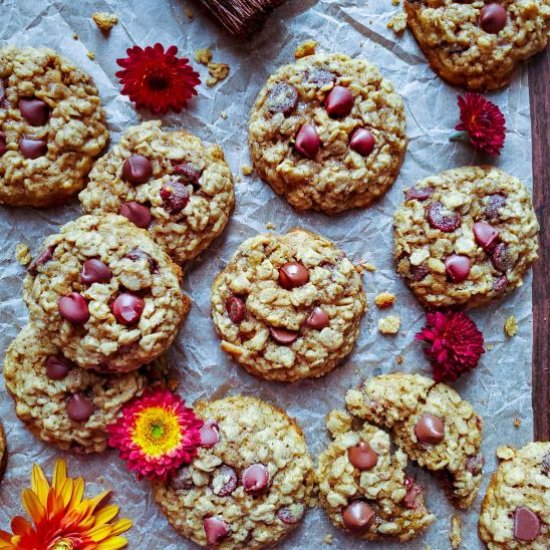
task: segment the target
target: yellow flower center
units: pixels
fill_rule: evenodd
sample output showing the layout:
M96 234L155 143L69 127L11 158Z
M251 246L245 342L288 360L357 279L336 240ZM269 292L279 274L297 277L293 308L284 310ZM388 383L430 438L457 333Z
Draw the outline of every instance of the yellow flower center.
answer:
M61 540L54 543L50 550L73 550L74 548L74 543L69 540Z
M173 412L161 407L150 407L142 411L137 415L132 436L132 441L141 448L144 454L153 457L161 456L174 449L179 445L181 439L180 426L177 416Z

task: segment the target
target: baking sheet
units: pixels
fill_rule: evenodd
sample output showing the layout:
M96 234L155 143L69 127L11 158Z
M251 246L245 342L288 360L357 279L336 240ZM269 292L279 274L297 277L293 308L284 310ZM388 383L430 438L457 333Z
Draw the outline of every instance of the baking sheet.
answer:
M215 61L230 63L231 76L215 88L202 87L187 111L163 117L168 128L184 127L204 139L221 144L235 176L249 162L246 124L250 107L268 75L280 65L292 60L295 47L306 39L316 39L326 51L338 51L374 61L403 95L407 111L409 147L401 173L391 192L369 210L350 212L331 220L319 214L297 214L254 175L236 184L237 208L224 234L186 270L185 290L192 298L192 311L168 357L181 374L180 392L190 401L240 392L260 397L287 409L303 425L312 454L316 457L328 441L323 419L328 411L343 406L345 391L367 376L401 370L430 374L430 368L413 336L423 326L423 311L394 272L391 259L391 214L402 198L402 189L433 172L482 161L467 145L446 141L457 121L456 90L442 83L429 68L410 34L398 37L385 25L401 8L388 0L290 0L270 18L264 30L249 42L230 37L207 18L204 9L188 0L0 0L0 43L54 47L94 76L107 110L113 142L122 130L140 119L126 98L119 94L115 61L131 45L174 44L190 58L197 48L211 47ZM344 365L321 379L286 385L257 381L220 352L209 315L209 290L212 279L243 240L265 230L269 222L281 233L295 226L303 226L335 240L353 259L369 261L378 271L363 275L370 304L355 351ZM454 385L485 419L484 450L487 460L484 486L472 510L461 514L465 549L483 548L476 535L477 517L484 488L495 465L494 450L502 443L521 445L532 439L531 378L531 276L520 290L503 301L472 313L490 347L477 370ZM193 544L177 536L157 509L146 481L137 482L112 452L96 457L67 456L70 474L86 477L90 496L105 488L114 490L114 500L136 525L128 534L130 548L147 550L196 548ZM20 295L24 270L14 258L17 243L29 243L34 253L41 239L80 214L76 199L65 207L46 211L0 208L0 350L2 354L28 318ZM0 416L6 428L10 452L9 469L0 490L0 528L7 529L11 516L21 512L20 491L29 484L31 462L39 462L50 475L58 451L32 438L18 419L0 378ZM532 184L530 120L526 69L517 72L510 87L491 96L507 116L508 136L502 156L492 163ZM348 549L363 547L393 549L404 545L359 542L334 529L320 508L309 511L302 526L279 547L304 550L319 548L328 532L334 534L333 548ZM428 486L427 503L439 519L423 537L405 546L411 549L450 549L448 535L453 511L436 482L423 472L416 474ZM373 307L373 297L384 290L399 296L393 312L402 316L402 330L395 338L378 334L377 319L388 314ZM89 18L96 11L116 12L120 21L106 38ZM504 320L513 313L518 318L519 332L511 341L503 333ZM400 368L394 360L401 353L406 359ZM205 81L207 69L194 63ZM195 16L189 20L183 8L189 8ZM95 52L95 62L86 57L87 51ZM513 419L521 418L521 427L514 428Z

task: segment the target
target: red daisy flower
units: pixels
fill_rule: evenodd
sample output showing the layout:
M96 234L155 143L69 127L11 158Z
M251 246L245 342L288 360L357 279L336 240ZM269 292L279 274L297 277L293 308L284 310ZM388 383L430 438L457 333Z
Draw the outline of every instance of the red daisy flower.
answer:
M166 389L158 389L146 393L125 406L118 421L108 427L109 445L119 450L120 457L127 462L129 469L136 472L139 477L166 479L169 473L180 467L183 463L190 463L196 455L200 440L200 429L204 422L196 417L193 410L185 406L185 402L178 396Z
M442 312L426 313L427 324L416 336L416 338L429 344L424 350L426 355L430 358L433 371L433 377L436 382L457 380L462 374L475 368L478 364L480 358L484 351L484 338L474 322L465 313L452 311Z
M115 73L123 86L121 93L128 96L137 106L146 108L155 113L164 113L171 109L178 112L186 106L187 102L192 96L197 94L195 87L200 84L199 74L194 71L187 58L177 58L178 47L172 45L165 51L163 45L157 43L153 46L141 47L135 46L127 50L128 57L116 60L117 64L124 69Z
M478 151L492 155L497 156L504 145L506 135L505 118L499 107L479 94L475 93L466 93L464 97L458 95L458 104L460 111L460 118L461 122L455 127L457 131L466 133L472 146ZM456 139L460 136L455 135L450 139Z

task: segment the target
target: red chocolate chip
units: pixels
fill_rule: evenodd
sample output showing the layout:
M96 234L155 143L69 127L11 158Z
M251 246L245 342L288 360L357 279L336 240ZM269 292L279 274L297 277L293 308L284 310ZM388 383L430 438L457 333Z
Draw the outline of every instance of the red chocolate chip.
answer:
M47 154L47 144L45 140L25 137L21 137L19 141L19 148L24 157L31 159L36 159L43 156Z
M498 278L495 278L493 282L493 290L496 292L504 292L508 286L509 282L506 276L505 275Z
M420 443L435 444L440 443L444 438L445 433L444 426L442 419L432 414L426 413L416 423L414 430L417 438Z
M406 200L416 200L423 201L428 199L433 193L434 189L430 187L426 187L422 188L413 187L405 190L405 196Z
M238 481L237 475L234 469L224 464L220 468L215 474L210 486L213 493L219 496L228 496L236 489Z
M358 153L363 156L367 156L374 150L375 144L375 140L373 134L368 130L364 128L359 128L354 131L351 137L349 144L350 148Z
M194 185L198 185L201 176L201 172L197 169L190 163L181 163L173 167L173 171L178 177L185 182L188 182Z
M356 446L348 448L348 457L351 464L360 471L366 471L372 469L378 463L378 454L373 450L369 444L361 440Z
M410 270L410 274L409 279L414 282L418 282L424 279L428 275L429 271L428 266L422 264L418 266L412 266L411 264Z
M269 481L269 473L267 467L262 464L253 464L244 470L242 474L242 481L245 491L251 494L258 494L262 492L267 488Z
M485 213L486 217L490 220L498 220L500 217L499 212L500 208L504 207L507 201L505 196L498 194L493 194L488 196L487 203L485 209Z
M406 494L402 502L405 507L409 509L416 509L419 505L419 497L423 494L423 489L421 485L416 484L413 478L407 477L405 480Z
M309 273L306 267L302 264L298 262L288 262L279 269L278 279L279 283L283 288L288 290L305 285L309 280Z
M229 317L234 324L240 324L244 320L246 312L246 307L244 302L241 298L232 295L227 298L226 303L226 309Z
M48 122L51 110L47 103L42 100L35 98L29 99L21 99L19 102L19 109L26 122L32 126L43 126Z
M108 266L98 259L89 259L84 262L83 265L80 277L81 282L86 285L90 285L94 283L107 283L112 279L112 274Z
M304 512L304 506L300 504L296 504L294 505L280 508L276 513L277 517L284 523L290 525L295 524L301 520L303 516Z
M121 293L116 298L111 307L113 314L118 322L124 325L131 325L137 323L141 317L145 306L144 300L140 297L129 293Z
M461 217L459 213L453 213L447 216L443 215L443 205L439 202L433 202L428 209L427 216L429 224L434 228L446 233L454 232L460 225L461 221Z
M460 283L466 280L470 274L471 264L470 259L466 256L453 254L446 258L445 263L446 272L452 282L456 283Z
M6 137L5 133L0 131L0 156L2 156L7 150L7 146Z
M49 378L53 380L60 380L66 377L70 370L74 368L74 364L62 356L59 355L55 356L49 356L46 361L45 365L46 369L46 373Z
M146 259L149 264L149 268L152 273L157 273L159 269L157 261L148 254L140 249L136 248L127 253L125 257L133 261L137 261L141 259Z
M152 175L152 165L149 159L141 155L133 155L126 159L122 168L122 179L133 185L141 184L147 182Z
M483 249L487 251L491 251L496 245L497 240L499 235L499 231L495 228L489 224L485 222L478 222L474 224L473 230L476 241Z
M497 34L507 25L507 10L499 4L495 3L491 3L484 6L481 11L479 22L480 26L486 33Z
M328 315L324 309L318 306L315 306L306 321L306 326L313 329L317 330L321 330L326 327L329 326L330 320Z
M58 304L58 309L60 316L73 324L80 325L85 324L88 320L90 316L87 303L83 296L77 292L72 292L69 294L59 299Z
M67 413L70 419L76 422L86 422L91 417L95 410L95 405L91 400L82 394L78 393L72 396L68 401L66 407Z
M42 250L40 254L31 262L27 269L28 273L35 275L39 266L44 265L52 259L55 248L54 246L49 246Z
M344 117L350 114L354 104L354 100L353 95L348 88L341 86L335 86L328 94L325 100L325 107L328 113L332 117Z
M476 475L480 474L485 463L485 459L482 454L478 454L473 456L468 457L466 464L466 468L471 474Z
M311 159L315 157L320 147L321 143L320 139L315 128L312 124L307 124L301 127L296 137L295 148L299 153Z
M360 500L356 500L347 506L342 513L343 524L349 529L353 531L363 531L367 529L374 518L375 514L371 507L364 501Z
M541 522L538 516L532 510L527 507L518 507L514 514L514 536L518 541L527 542L531 542L537 539L540 533Z
M138 227L146 229L151 224L152 216L149 208L134 201L126 203L122 204L119 211L119 214L125 217L132 222Z
M171 488L175 490L187 490L191 489L194 485L189 467L183 466L170 479L169 483Z
M204 423L199 432L200 436L200 445L206 448L210 448L219 442L220 439L219 428L215 421L209 420Z
M297 105L298 101L298 93L296 88L286 83L277 83L269 92L266 102L266 106L269 111L273 113L281 112L285 117L290 115Z
M498 271L505 272L509 269L513 267L514 261L509 251L508 245L504 243L500 243L496 245L496 246L492 254L491 260L493 265Z
M170 181L163 185L160 191L160 196L163 202L163 206L166 211L170 213L177 213L184 209L189 201L189 193L185 185L176 181Z
M299 331L293 331L285 328L277 327L269 327L269 329L272 339L277 343L281 345L289 345L296 341L299 335Z
M203 525L205 532L208 544L213 545L217 545L224 539L228 536L229 532L229 527L227 523L223 520L219 518L215 517L208 517L203 520Z

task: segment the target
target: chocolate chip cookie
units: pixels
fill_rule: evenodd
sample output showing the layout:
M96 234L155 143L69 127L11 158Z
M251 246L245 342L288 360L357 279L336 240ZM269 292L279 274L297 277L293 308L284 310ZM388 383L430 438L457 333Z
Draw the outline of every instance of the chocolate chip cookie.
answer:
M94 159L100 154L107 142L109 135L102 106L94 82L90 76L49 48L19 48L10 45L0 49L0 204L42 207L60 204L68 197L83 188Z
M479 306L510 292L521 285L523 276L538 256L538 224L529 193L519 180L495 168L487 166L457 168L428 177L405 191L405 202L394 215L394 254L397 270L423 305L429 308L463 305L470 307Z
M366 300L360 276L351 261L330 241L311 232L295 229L284 235L268 234L253 237L242 244L226 267L215 279L212 290L212 315L216 330L222 341L220 346L250 373L261 378L289 382L304 378L322 376L331 370L351 351L358 336L361 319L366 309Z
M405 4L408 20L408 25L435 72L442 78L454 85L466 87L473 90L491 90L504 87L509 83L514 70L519 64L546 47L550 29L550 6L547 0L504 0L497 2L477 0L473 1L435 0L406 0Z
M1 421L0 424L0 482L1 482L5 473L7 462L8 452L7 447L4 430Z
M482 507L479 522L479 535L490 550L514 550L518 549L543 550L550 548L550 442L533 442L518 450L508 447L502 447L497 450L497 455L502 461L491 479Z
M91 368L101 371L130 371L152 361L170 346L189 309L190 301L180 290L181 270L144 230L138 228L122 216L108 214L103 216L84 216L65 225L59 234L46 238L41 252L30 265L24 283L24 299L30 311L31 320L50 337L53 343L63 350L63 355L83 368Z
M90 174L90 181L86 189L80 193L79 198L84 212L93 214L117 213L126 217L139 227L146 229L154 240L178 263L192 259L208 246L224 229L234 204L233 180L222 151L217 145L205 146L199 138L183 130L163 132L160 121L150 121L128 129L111 151L96 162Z
M80 368L63 356L59 347L54 344L49 336L31 324L26 326L8 348L4 363L4 374L7 388L15 401L16 413L34 435L46 442L55 445L61 449L84 453L103 452L107 447L106 427L117 419L123 406L133 398L141 394L148 381L142 371L134 371L129 373L104 375L90 370Z
M477 494L482 478L483 457L480 452L483 423L470 404L462 399L453 389L423 376L397 373L370 378L359 390L350 390L346 396L347 407L351 413L374 424L391 430L394 441L410 458L439 477L450 499L458 508L465 509L471 506Z
M320 502L335 526L363 539L383 541L394 540L407 541L420 535L435 519L425 507L422 487L406 474L407 456L401 449L392 450L389 434L366 422L354 428L351 416L341 411L332 411L327 418L327 426L334 439L320 456L317 472Z
M258 97L252 111L249 123L249 141L251 157L259 176L298 210L315 210L333 214L352 208L367 206L385 193L397 177L406 148L404 103L391 85L371 63L339 54L307 56L290 65L283 66L270 77Z
M205 422L201 432L201 448L192 463L181 468L166 482L153 482L154 496L169 521L180 534L202 546L213 546L225 550L242 548L255 549L273 545L297 527L308 506L314 483L313 467L301 429L285 412L259 399L235 396L211 402L201 401L195 405L195 411Z

